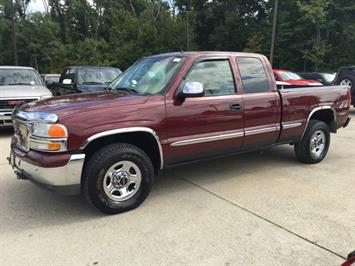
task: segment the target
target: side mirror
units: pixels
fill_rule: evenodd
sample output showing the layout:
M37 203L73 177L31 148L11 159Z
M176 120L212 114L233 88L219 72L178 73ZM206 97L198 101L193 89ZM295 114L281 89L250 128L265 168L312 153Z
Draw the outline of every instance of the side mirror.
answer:
M194 97L199 97L204 96L205 92L203 86L203 84L199 82L186 82L183 86L182 90L179 94L179 96L183 98Z
M30 85L33 86L35 85L35 81L30 81Z
M62 82L62 83L67 85L72 84L72 80L70 79L64 79Z

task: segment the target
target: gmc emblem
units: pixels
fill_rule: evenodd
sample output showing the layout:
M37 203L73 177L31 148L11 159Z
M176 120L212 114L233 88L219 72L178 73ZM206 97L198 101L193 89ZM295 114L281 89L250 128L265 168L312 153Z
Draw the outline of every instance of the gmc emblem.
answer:
M25 101L21 100L13 100L6 102L9 104L7 105L14 106L19 105L25 103Z

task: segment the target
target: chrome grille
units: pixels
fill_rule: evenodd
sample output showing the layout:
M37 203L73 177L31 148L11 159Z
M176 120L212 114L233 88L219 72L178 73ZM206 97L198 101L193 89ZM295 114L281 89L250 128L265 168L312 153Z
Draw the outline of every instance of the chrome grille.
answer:
M0 110L13 110L16 106L21 105L23 104L32 102L38 100L38 98L31 98L27 99L0 99Z

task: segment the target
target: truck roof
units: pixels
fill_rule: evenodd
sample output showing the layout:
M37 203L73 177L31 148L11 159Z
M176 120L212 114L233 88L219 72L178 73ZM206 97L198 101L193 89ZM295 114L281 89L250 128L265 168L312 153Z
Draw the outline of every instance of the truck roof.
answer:
M231 56L247 56L264 57L264 55L255 53L238 52L226 51L182 51L180 52L176 52L164 53L150 56L152 57L167 56L200 56L198 55L205 56Z
M0 69L21 69L32 70L36 70L32 67L22 66L12 66L2 65L1 67L0 65Z

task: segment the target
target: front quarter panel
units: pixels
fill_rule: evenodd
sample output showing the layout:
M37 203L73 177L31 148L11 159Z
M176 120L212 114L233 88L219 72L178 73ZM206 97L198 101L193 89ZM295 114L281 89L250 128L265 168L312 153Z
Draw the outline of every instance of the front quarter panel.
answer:
M165 106L163 96L157 95L155 96L151 96L146 102L139 104L134 104L122 106L119 104L108 107L101 107L98 109L91 109L72 116L68 116L61 119L59 121L67 126L69 134L68 148L72 151L76 151L81 149L90 137L96 134L111 130L132 127L146 127L154 130L159 137L160 141L163 142L166 137L164 128L165 118ZM85 106L82 107L85 111Z

